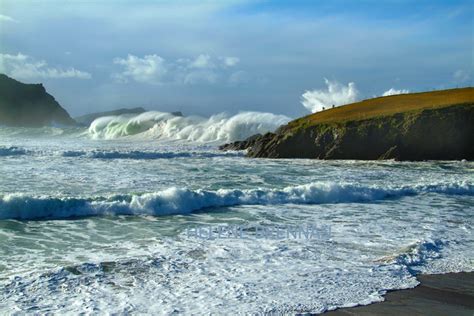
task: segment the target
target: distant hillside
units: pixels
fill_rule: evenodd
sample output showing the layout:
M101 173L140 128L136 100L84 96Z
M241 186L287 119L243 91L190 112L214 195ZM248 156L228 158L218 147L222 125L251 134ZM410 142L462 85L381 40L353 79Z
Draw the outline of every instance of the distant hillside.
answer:
M276 132L254 137L248 140L222 146L222 149L248 149L248 157L280 158L352 159L368 160L381 159L412 160L474 160L474 88L457 89L397 95L371 99L312 114L295 120L279 128Z
M147 111L143 108L141 107L137 107L135 108L123 108L115 110L109 111L99 112L88 114L74 118L76 122L80 124L89 126L94 120L100 117L109 116L114 116L126 114L139 114Z
M47 93L42 84L25 84L11 78L3 74L0 74L0 125L32 127L38 127L57 124L64 125L75 125L76 123L54 98L54 97Z

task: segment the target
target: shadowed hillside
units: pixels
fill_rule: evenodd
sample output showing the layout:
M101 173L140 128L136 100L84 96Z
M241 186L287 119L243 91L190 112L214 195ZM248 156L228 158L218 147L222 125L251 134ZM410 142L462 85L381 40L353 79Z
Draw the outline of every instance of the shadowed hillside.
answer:
M15 80L3 74L0 74L0 125L14 126L37 127L59 124L60 125L75 125L76 123L52 96L48 94L42 84L25 84Z

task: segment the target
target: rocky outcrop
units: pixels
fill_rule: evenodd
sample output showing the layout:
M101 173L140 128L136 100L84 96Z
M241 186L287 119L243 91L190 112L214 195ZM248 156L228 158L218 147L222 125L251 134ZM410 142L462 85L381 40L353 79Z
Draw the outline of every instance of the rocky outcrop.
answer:
M256 134L242 141L237 141L219 146L219 149L222 150L226 151L233 150L244 150L248 148L253 146L257 140L258 140L263 136L260 134Z
M383 159L410 160L458 160L463 159L474 160L474 105L464 105L434 110L426 110L416 114L412 113L401 114L375 119L349 122L342 124L323 124L293 131L283 129L274 134L270 133L259 138L248 150L248 157L282 158L354 159L368 160Z
M67 112L50 94L48 94L42 84L25 84L15 80L3 74L0 74L0 125L32 127L37 127L53 125L77 125Z
M421 108L416 106L402 112L375 116L367 119L332 120L327 119L318 123L317 116L313 115L291 122L281 127L274 133L268 133L258 137L251 142L245 142L241 144L240 149L247 149L248 157L281 158L345 159L375 160L381 159L410 160L414 161L425 160L474 160L474 93L473 89L465 91L473 93L466 98L473 101L459 104L425 107ZM361 107L357 115L362 113L365 108ZM328 118L330 113L324 113Z

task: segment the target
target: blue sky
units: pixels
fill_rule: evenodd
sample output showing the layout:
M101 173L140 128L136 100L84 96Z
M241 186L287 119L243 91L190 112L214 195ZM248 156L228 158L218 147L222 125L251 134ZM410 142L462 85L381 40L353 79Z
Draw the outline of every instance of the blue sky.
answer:
M187 114L208 115L221 112L262 111L283 114L293 117L304 115L323 100L340 103L381 95L390 89L394 91L419 91L472 85L474 52L473 25L473 1L143 1L41 1L0 0L0 70L24 82L43 82L47 89L73 115L122 107L143 106L151 110L173 111L180 110ZM311 106L302 106L305 100Z

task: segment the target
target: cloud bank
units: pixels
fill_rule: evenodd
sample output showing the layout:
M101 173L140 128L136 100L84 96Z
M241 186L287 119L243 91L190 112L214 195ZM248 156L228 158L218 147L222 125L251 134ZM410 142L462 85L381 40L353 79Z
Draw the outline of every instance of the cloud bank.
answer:
M138 82L153 83L161 83L168 72L166 63L164 59L157 55L147 55L142 58L129 54L126 58L115 58L113 62L116 64L123 66L124 70L120 73L117 73L112 76L120 82L127 82L129 78Z
M325 78L325 82L328 90L323 89L319 90L315 89L316 90L307 91L303 93L301 103L302 101L303 106L313 113L326 109L330 108L333 106L338 106L350 103L357 101L359 94L359 92L353 82L348 83L347 86L343 85L336 81L331 81Z
M32 57L19 53L15 55L7 54L0 54L0 71L9 75L17 79L33 79L37 78L58 79L68 78L85 79L89 79L92 77L90 73L78 70L72 67L66 69L51 67L43 60L36 60Z
M138 82L150 84L165 84L169 83L188 84L197 84L202 83L211 84L215 83L221 78L228 80L233 75L228 73L229 69L235 67L241 60L236 57L220 57L216 58L206 54L201 54L192 59L185 58L181 58L174 60L166 60L162 57L156 54L140 57L130 54L125 58L114 58L113 63L122 66L122 71L111 74L113 78L120 82L127 82L131 80Z

